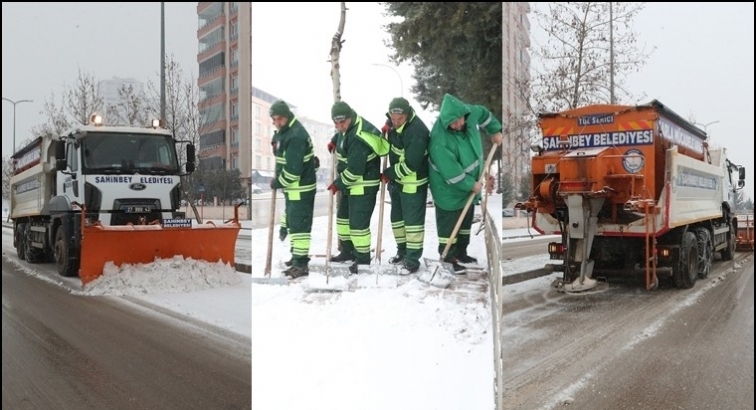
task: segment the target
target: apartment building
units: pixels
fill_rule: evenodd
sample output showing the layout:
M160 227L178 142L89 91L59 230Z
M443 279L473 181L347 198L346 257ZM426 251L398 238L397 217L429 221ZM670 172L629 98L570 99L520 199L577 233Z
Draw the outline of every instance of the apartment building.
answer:
M270 105L281 98L252 86L252 170L251 174L252 182L264 189L268 186L270 180L274 175L276 161L272 150L271 143L275 129L269 116ZM313 142L315 154L320 160L320 168L318 172L318 182L327 182L331 165L331 157L327 150L327 145L335 131L333 124L320 122L309 118L298 110L294 102L286 101L292 111L308 132Z
M246 186L251 183L252 121L251 52L251 2L199 2L197 6L198 22L198 50L197 61L199 65L198 84L200 92L200 110L202 121L199 146L197 154L200 165L205 169L239 169L242 176L242 185Z
M503 65L502 69L503 109L502 117L505 125L505 131L502 150L502 169L504 177L509 177L516 190L523 176L529 175L530 159L531 131L526 120L530 112L528 106L530 95L528 84L530 80L530 22L528 18L530 7L528 2L503 2L503 34Z

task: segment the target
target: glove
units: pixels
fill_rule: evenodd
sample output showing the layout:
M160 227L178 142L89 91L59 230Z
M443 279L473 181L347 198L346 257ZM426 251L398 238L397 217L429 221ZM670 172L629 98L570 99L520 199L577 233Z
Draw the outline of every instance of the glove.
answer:
M286 227L280 227L279 234L279 239L283 242L287 236L288 235L288 231Z
M381 130L384 135L389 133L387 132L389 132L391 128L391 124L387 122L386 122L381 129Z
M334 184L336 183L332 183L328 186L328 190L334 195L339 191L338 187Z
M336 146L333 142L329 142L328 145L328 149L329 153L333 153L335 151L336 147Z
M380 178L383 183L387 185L391 182L391 179L385 174L381 174Z

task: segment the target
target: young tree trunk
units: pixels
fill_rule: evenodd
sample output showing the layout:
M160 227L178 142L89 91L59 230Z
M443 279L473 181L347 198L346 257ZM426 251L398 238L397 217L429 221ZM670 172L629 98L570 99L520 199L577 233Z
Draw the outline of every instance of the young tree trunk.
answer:
M345 2L340 2L340 21L336 32L332 38L330 53L330 59L332 67L331 71L331 75L333 86L333 91L334 103L341 101L340 82L340 69L339 58L343 42L341 39L345 26L346 9ZM338 213L340 193L338 193L334 199L336 202L336 208ZM336 155L332 156L331 166L335 168L336 164L333 160ZM340 240L338 243L338 250L341 251L342 247ZM329 258L331 255L327 255Z

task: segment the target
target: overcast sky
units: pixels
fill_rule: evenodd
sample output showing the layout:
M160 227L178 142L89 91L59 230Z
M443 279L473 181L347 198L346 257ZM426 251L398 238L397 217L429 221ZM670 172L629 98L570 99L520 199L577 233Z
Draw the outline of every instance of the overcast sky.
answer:
M159 82L160 58L160 3L121 3L117 2L71 3L10 3L2 2L2 97L14 100L31 99L34 103L21 103L16 106L16 145L31 137L32 126L44 122L44 117L39 113L51 92L55 92L58 103L65 85L76 81L79 67L101 80L117 77L132 78L142 81ZM198 71L196 57L198 48L196 2L165 3L166 51L174 54L187 73ZM3 154L10 152L13 144L13 105L3 100L2 107Z
M746 191L750 198L754 198L754 75L754 3L648 3L635 20L635 31L639 33L639 44L657 48L640 71L628 77L628 88L636 95L647 95L643 102L657 99L685 118L695 116L697 122L706 124L718 121L706 127L713 144L725 146L732 161L747 168ZM531 14L532 48L545 43L545 36L536 22L535 16Z
M733 161L747 167L747 193L753 198L754 28L754 3L649 3L635 20L640 42L657 48L641 71L628 78L629 87L637 94L646 94L646 100L656 98L686 118L693 114L700 123L718 122L706 127L714 144L727 146ZM16 105L17 143L29 138L31 127L44 121L39 112L52 91L59 98L65 84L75 81L78 68L94 73L97 78L131 77L144 81L158 79L160 51L160 4L156 3L4 3L2 7L3 34L2 96L13 100L30 99L35 102ZM304 115L328 122L332 97L329 56L330 39L337 28L339 13L338 2L284 5L272 3L256 3L253 7L253 85L296 104ZM389 68L372 64L390 64L388 58L390 51L381 41L387 37L381 26L388 22L377 3L347 3L348 9L341 60L342 72L342 99L379 127L389 101L400 93L412 101L409 89L412 84L411 67ZM166 47L189 72L197 73L196 3L166 3ZM3 153L11 151L13 133L13 105L3 101L2 112ZM532 14L533 48L544 38ZM432 113L421 113L428 123L433 119Z
M333 103L333 90L329 57L331 40L338 27L340 12L339 2L285 4L285 3L253 3L253 85L298 107L300 114L325 122L330 122L330 109ZM370 3L347 2L346 22L342 40L345 40L340 56L342 100L346 102L361 115L380 128L385 120L385 114L391 99L402 95L409 100L415 109L421 111L420 106L414 102L409 90L413 83L411 66L405 65L398 67L389 62L390 49L382 42L389 37L381 26L391 21L383 16L384 8L376 2ZM429 113L422 112L421 116L429 125L434 116Z

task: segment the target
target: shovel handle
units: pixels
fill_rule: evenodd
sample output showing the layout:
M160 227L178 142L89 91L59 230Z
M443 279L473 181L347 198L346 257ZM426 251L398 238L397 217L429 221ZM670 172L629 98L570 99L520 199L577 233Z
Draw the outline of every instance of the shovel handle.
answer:
M275 213L277 194L276 189L272 189L272 196L270 208L270 218L268 236L268 252L266 256L266 263L265 267L264 276L270 277L271 273L272 263L272 256L273 234L274 225L275 217Z

